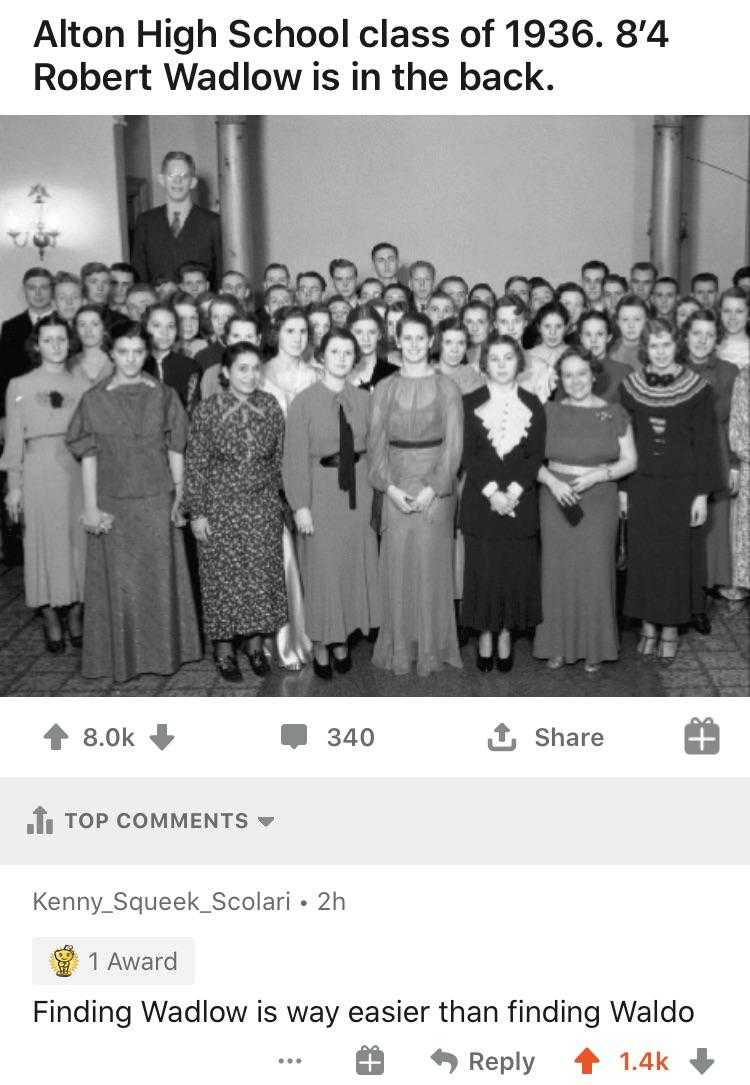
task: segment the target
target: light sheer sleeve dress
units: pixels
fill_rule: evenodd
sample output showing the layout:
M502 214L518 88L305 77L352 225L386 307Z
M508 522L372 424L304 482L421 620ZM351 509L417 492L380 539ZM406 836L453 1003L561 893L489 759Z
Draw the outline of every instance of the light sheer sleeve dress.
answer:
M415 498L426 485L434 490L436 498L426 511L402 513L386 495L384 499L380 559L381 624L372 663L398 674L408 673L415 662L419 675L427 675L446 664L462 667L457 638L453 598L454 524L458 470L462 456L463 414L461 394L453 381L436 371L417 379L396 374L379 383L373 395L369 455L371 485L385 493L391 483Z

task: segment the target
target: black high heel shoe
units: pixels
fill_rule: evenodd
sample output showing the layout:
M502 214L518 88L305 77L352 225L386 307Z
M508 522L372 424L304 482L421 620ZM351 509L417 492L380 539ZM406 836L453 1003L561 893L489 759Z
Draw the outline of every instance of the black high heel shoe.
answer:
M346 656L340 659L334 654L332 652L332 664L335 671L339 674L346 674L351 670L352 664L351 654L348 650Z
M259 677L263 677L270 673L271 667L268 659L262 647L262 641L259 647L251 649L249 640L246 639L240 642L240 648L248 660L251 668L254 674Z
M494 668L494 660L492 655L486 657L481 655L477 645L476 660L476 666L479 671L483 673L489 673Z
M46 650L52 654L59 654L63 652L65 648L65 644L62 634L62 627L61 634L58 638L52 636L48 627L48 622L44 614L42 614L43 630Z
M62 638L59 639L51 638L46 629L44 631L45 643L47 651L53 654L59 654L65 651L65 644Z
M508 657L501 658L498 654L496 661L497 669L502 673L507 673L512 670L514 662L514 642L511 635L510 642L510 651ZM499 637L498 642L498 649L499 647Z
M69 608L68 612L66 615L65 624L67 629L69 642L72 647L78 649L82 648L83 641L82 624L82 614L80 611L81 604L78 604L79 609L78 622L81 631L77 633L73 633L70 620L70 613L73 607Z
M331 680L333 676L333 671L330 663L324 664L320 664L313 655L312 665L313 667L313 673L319 678L326 680Z
M221 677L227 681L234 682L241 681L242 675L235 655L231 655L219 657L214 660L217 671Z

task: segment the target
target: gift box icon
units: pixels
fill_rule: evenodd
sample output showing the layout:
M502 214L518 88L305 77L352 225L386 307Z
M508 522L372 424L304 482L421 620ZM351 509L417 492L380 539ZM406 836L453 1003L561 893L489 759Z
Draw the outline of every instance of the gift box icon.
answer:
M710 717L700 721L696 716L685 727L685 753L692 755L714 755L720 753L720 728Z
M371 1047L363 1046L356 1052L356 1073L360 1076L380 1076L384 1074L384 1052L376 1045Z

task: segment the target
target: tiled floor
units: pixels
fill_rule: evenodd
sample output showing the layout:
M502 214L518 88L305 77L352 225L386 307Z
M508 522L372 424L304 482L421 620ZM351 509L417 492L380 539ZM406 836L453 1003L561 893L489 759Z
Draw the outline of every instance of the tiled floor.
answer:
M394 677L371 667L371 646L363 640L353 648L354 666L349 674L326 683L315 678L309 667L296 675L276 669L264 681L255 677L245 663L246 678L239 684L228 684L218 677L210 660L185 666L171 677L143 676L119 686L107 680L86 680L79 675L80 653L69 648L60 656L49 655L44 648L40 620L24 605L21 570L0 567L0 696L378 696L746 696L750 695L750 635L747 610L730 617L724 603L715 603L712 613L713 633L707 638L691 632L683 638L680 653L671 668L642 662L635 653L636 634L630 629L623 634L622 659L616 664L606 664L597 676L586 676L581 665L552 672L531 657L529 641L518 642L514 669L509 675L477 673L473 663L474 642L464 649L464 671L449 668L428 678Z

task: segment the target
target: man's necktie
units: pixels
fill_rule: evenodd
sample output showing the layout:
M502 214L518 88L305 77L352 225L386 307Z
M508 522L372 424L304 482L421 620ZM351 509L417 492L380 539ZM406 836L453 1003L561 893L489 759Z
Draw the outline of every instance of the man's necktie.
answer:
M174 212L171 224L171 230L174 237L178 236L181 230L181 220L179 212Z

